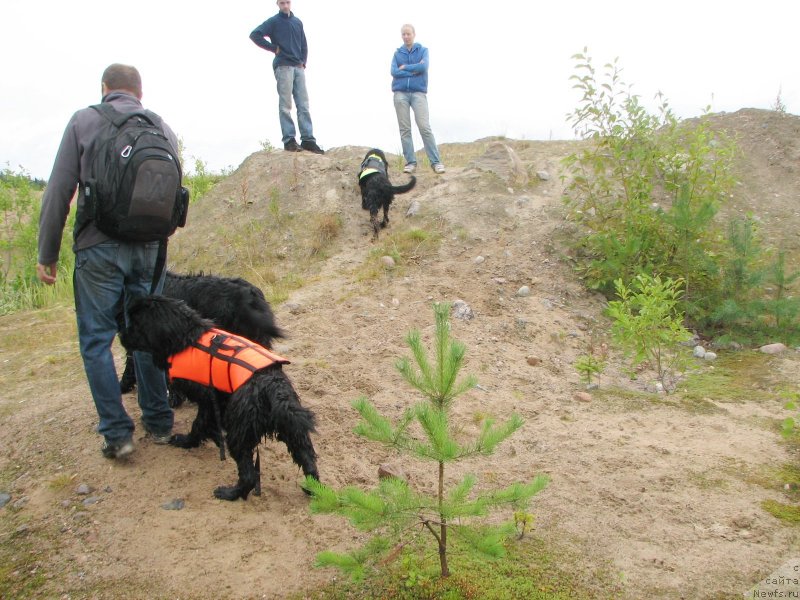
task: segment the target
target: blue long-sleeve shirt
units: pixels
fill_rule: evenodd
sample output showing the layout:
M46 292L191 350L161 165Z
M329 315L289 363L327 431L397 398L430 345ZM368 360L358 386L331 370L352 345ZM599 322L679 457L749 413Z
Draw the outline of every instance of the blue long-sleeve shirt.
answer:
M392 91L409 92L420 92L427 93L429 60L427 48L415 42L410 50L404 45L397 49L394 54L391 65L392 85Z
M308 51L306 38L302 22L292 13L287 14L279 12L252 31L249 37L258 46L276 54L273 63L273 70L279 66L306 66Z

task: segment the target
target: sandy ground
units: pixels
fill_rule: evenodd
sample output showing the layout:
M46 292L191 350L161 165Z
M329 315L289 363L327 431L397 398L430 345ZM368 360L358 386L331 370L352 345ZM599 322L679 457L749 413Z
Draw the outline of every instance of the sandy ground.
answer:
M371 251L367 215L360 210L354 175L364 148L339 148L322 157L302 154L298 197L338 213L344 222L338 243L319 271L275 310L278 323L290 333L275 349L293 361L286 369L302 399L318 416L317 448L321 478L334 486L375 484L380 463L400 464L416 486L433 489L433 473L355 436L352 400L366 394L386 415L397 415L416 398L393 367L395 359L409 354L403 338L414 327L429 341L433 330L432 302L462 299L475 311L473 320L452 320L453 336L468 345L465 372L476 374L481 385L458 400L455 413L467 436L476 431L476 415L522 415L526 424L489 460L477 459L452 467L451 479L469 470L493 488L547 473L553 481L533 502L538 536L566 544L578 554L581 579L601 570L618 584L620 598L733 598L800 553L797 530L783 524L760 508L766 498L787 502L781 490L758 485L759 474L794 460L773 425L784 414L771 391L778 383L796 381L798 354L792 351L768 361L765 378L754 381L752 399L738 402L711 394L700 411L655 395L642 401L612 391L618 386L640 392L644 384L624 378L616 356L589 403L574 398L582 386L572 365L605 328L602 298L585 291L561 259L557 235L561 230L559 159L575 147L567 142L484 141L443 147L453 165L443 177L420 172L417 190L397 198L391 217L398 228L411 202L419 202L421 217L438 219L447 234L435 256L424 256L400 272L361 282L355 275ZM263 495L229 504L212 498L213 487L234 481L236 468L211 445L188 451L155 445L137 433L137 450L127 462L102 459L95 415L74 343L73 313L67 308L0 318L0 472L5 473L12 502L0 511L6 539L35 553L34 565L47 580L38 597L113 598L123 589L129 597L215 598L281 598L331 580L337 573L311 568L316 552L354 547L360 536L339 517L310 515L299 472L280 443L262 443ZM798 197L797 120L755 110L721 117L742 135L748 177L736 198L737 206L767 201L764 214L773 234L797 245ZM218 220L210 204L245 185L254 199L276 182L290 159L282 153L253 155L206 199L207 216L194 218L196 233ZM190 227L178 237L170 267L180 272L197 238ZM176 431L187 431L196 411L190 404L176 410ZM15 351L20 339L33 336L46 340L30 357ZM139 417L134 393L124 397L130 414ZM165 510L163 504L183 499L183 510ZM244 274L232 268L213 271L227 276ZM75 493L81 483L91 487L88 495ZM530 286L530 296L516 295L522 285ZM67 340L54 346L48 338Z

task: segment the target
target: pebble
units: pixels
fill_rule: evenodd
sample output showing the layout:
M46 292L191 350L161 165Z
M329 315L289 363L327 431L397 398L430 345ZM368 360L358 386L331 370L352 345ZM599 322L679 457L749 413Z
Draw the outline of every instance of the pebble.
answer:
M173 499L172 501L162 504L160 507L166 510L179 510L183 509L185 505L185 501L182 499Z
M693 356L697 358L702 358L706 355L706 351L704 347L700 345L696 345L693 350Z
M76 488L76 494L81 495L86 495L90 494L93 490L93 488L87 484L83 483Z
M395 260L390 256L386 255L381 257L380 261L383 266L388 269L393 269L395 266Z
M784 344L780 343L771 343L763 346L759 348L760 352L771 355L778 354L784 352L787 348Z
M591 402L592 398L591 394L587 392L577 392L573 395L574 399L580 402Z
M0 493L0 508L4 507L4 506L10 502L11 498L10 494L6 493Z
M530 288L527 286L521 286L517 292L517 296L520 297L526 297L530 295Z

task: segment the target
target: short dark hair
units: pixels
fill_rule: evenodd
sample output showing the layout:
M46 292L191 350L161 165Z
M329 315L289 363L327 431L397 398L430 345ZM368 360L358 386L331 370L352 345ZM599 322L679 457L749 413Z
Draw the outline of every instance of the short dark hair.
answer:
M132 66L115 63L106 68L102 77L102 83L105 84L108 91L119 90L125 90L133 93L140 98L142 97L142 86L141 77L137 69Z

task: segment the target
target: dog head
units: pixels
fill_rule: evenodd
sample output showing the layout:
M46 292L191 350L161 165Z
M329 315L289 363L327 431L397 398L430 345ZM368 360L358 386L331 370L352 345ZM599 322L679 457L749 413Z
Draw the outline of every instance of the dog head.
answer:
M372 148L364 155L364 159L362 161L362 169L365 162L366 164L371 157L376 157L382 161L388 173L388 162L386 157L384 153L381 149L376 148Z
M213 327L213 323L203 318L183 301L169 297L152 295L138 298L131 301L128 308L128 324L120 336L122 345L129 351L141 351L150 353L153 357L155 364L162 368L166 366L167 357L180 352L201 336L204 332Z

